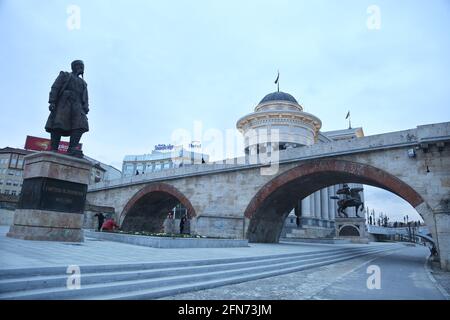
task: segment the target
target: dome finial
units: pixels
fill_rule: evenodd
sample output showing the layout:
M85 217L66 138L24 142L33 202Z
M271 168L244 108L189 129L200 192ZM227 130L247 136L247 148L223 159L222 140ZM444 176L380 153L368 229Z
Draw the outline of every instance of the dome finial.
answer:
M276 80L275 79L275 84L277 84L278 93L279 91L280 93L279 86L279 80L280 74L278 69L278 74Z

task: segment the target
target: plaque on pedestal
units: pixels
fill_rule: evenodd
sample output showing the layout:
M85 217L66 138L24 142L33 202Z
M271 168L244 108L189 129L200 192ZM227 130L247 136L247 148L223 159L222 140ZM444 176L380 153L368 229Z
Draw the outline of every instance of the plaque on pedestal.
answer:
M336 217L335 220L336 236L340 239L346 239L350 240L355 243L369 243L367 232L365 226L365 218L355 217Z
M40 152L25 157L24 178L21 195L14 217L14 222L6 236L10 237L31 240L63 241L72 242L80 242L84 240L82 228L85 202L92 164L86 160L51 152Z

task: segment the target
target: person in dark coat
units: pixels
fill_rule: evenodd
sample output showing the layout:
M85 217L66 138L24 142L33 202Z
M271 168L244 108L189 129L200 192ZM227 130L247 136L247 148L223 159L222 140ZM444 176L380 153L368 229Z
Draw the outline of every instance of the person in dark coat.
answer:
M51 134L51 150L57 152L60 141L62 136L70 136L70 141L67 153L72 156L83 157L81 150L76 150L83 133L89 131L89 128L87 116L89 109L87 85L83 78L84 70L84 63L80 60L76 60L71 63L72 73L61 71L59 75L53 84L49 96L49 105L50 114L44 129Z
M181 219L180 222L180 234L183 234L187 220L187 218L186 214L184 214Z
M105 216L101 213L96 213L98 214L93 215L98 218L98 231L100 231L105 219Z

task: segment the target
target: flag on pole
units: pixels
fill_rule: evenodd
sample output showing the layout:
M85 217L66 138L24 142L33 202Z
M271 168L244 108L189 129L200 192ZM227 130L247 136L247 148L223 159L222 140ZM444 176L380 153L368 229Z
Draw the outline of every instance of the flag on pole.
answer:
M345 119L348 119L350 116L350 111L348 111L348 112Z
M277 84L277 89L279 93L279 78L280 74L278 70L278 74L277 77L275 81L275 84Z

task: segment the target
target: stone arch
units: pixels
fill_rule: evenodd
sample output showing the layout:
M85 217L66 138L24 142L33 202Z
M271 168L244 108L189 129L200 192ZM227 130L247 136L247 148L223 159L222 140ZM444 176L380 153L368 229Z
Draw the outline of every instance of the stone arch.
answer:
M385 171L370 165L344 160L324 159L326 160L314 160L303 163L277 176L263 186L252 199L246 209L244 215L250 222L247 231L247 238L252 242L278 242L284 220L297 201L306 197L314 192L331 185L342 183L358 183L375 186L392 192L402 198L417 209L426 206L422 197L410 186L402 180ZM421 210L416 210L422 215Z
M119 219L120 224L123 230L158 232L161 230L164 220L167 216L167 212L179 203L186 207L189 219L196 217L196 213L190 201L183 193L173 186L166 183L153 183L146 186L134 194L132 198L127 203L121 213Z

